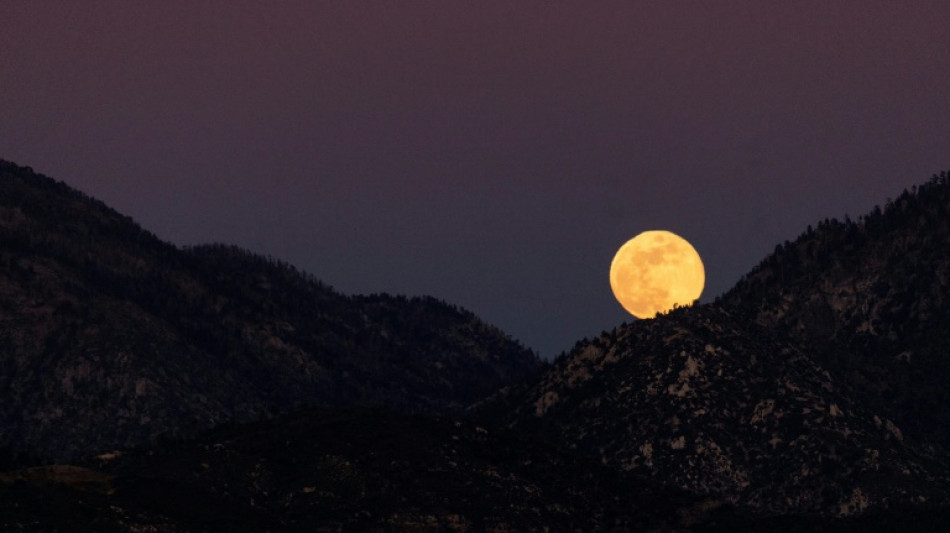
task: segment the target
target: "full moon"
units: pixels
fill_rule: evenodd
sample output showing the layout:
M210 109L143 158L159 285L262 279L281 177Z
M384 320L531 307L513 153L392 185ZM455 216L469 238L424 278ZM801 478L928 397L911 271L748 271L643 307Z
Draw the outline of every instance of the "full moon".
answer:
M625 243L617 252L611 264L610 275L610 284L615 297L626 310L638 318L652 318L658 313L666 312L677 306L690 305L700 297L705 284L705 271L700 256L690 243L674 233L660 230L643 232Z

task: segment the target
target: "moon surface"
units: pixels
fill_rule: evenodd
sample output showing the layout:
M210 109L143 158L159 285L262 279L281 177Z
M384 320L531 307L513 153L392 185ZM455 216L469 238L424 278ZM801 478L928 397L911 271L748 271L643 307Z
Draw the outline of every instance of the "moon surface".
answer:
M626 310L638 318L652 318L677 306L690 305L701 296L705 282L705 270L700 256L691 244L681 237L669 231L658 230L643 232L628 241L620 247L612 261L610 271L610 284L615 297Z

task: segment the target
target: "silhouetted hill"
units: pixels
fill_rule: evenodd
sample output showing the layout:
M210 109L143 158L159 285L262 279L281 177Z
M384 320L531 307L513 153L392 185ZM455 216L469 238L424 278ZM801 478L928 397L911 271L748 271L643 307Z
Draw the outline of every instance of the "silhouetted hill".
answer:
M903 193L894 200L855 221L825 221L793 241L780 246L721 300L723 305L741 317L778 332L807 346L814 359L842 382L853 388L863 401L891 419L902 429L904 435L938 446L942 455L950 445L950 326L950 175L943 173L918 188Z
M52 458L151 441L158 436L185 435L229 421L248 421L308 405L385 405L407 411L456 411L501 386L535 375L543 367L538 358L506 335L467 312L430 298L346 297L286 264L221 244L182 250L163 242L112 209L60 183L8 162L0 162L0 386L5 400L0 404L0 446Z
M346 297L288 265L221 244L177 250L100 203L22 167L0 165L0 386L5 399L0 411L0 476L0 530L330 531L613 530L930 531L950 517L949 415L950 343L950 178L945 173L854 222L825 221L777 250L714 304L677 309L656 319L636 321L582 342L547 366L507 336L465 311L433 299L381 295ZM73 465L11 468L72 455Z
M638 321L582 343L555 363L536 385L507 393L518 400L504 399L505 409L514 408L510 425L523 430L542 433L591 459L660 483L766 514L800 513L823 515L849 515L875 505L926 501L947 495L945 466L903 439L898 427L882 413L873 410L816 363L798 346L776 338L763 328L752 328L720 308L706 306L678 310L652 320Z
M825 221L792 243L784 244L717 303L676 310L653 320L640 320L580 343L556 361L537 383L508 388L478 407L485 417L507 417L509 426L540 433L585 456L669 486L705 495L760 515L850 516L868 511L947 504L950 486L945 450L950 432L950 396L946 385L950 380L950 313L947 304L950 279L950 178L945 173L856 222Z

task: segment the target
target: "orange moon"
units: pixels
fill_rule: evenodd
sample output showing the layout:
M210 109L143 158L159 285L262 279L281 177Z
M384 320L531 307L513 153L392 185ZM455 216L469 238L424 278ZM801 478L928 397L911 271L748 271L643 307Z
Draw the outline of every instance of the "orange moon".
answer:
M700 256L689 242L671 231L644 231L621 246L612 261L610 271L610 283L614 296L626 310L638 318L652 318L677 306L691 305L702 293L705 281L705 271Z

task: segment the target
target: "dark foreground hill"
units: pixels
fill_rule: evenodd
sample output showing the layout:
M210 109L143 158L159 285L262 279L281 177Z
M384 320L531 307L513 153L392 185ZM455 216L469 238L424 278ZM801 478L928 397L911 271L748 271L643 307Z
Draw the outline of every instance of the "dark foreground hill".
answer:
M543 363L519 344L470 313L433 299L383 296L346 297L286 264L221 245L182 250L164 243L112 209L60 183L8 162L0 162L0 392L0 445L10 456L27 452L49 459L154 441L155 437L185 435L226 422L253 420L309 405L380 405L411 412L444 412L457 410L505 385L537 374Z
M5 531L46 529L116 531L529 531L548 525L566 531L669 529L687 524L714 524L736 518L729 508L718 508L679 491L661 490L560 451L554 446L515 432L477 425L464 418L398 415L383 410L310 410L263 422L214 430L197 440L164 444L149 450L106 453L79 466L40 467L0 475L0 528Z
M514 428L545 435L588 458L658 483L734 505L759 515L799 514L844 517L884 505L910 505L948 498L947 466L920 442L907 440L893 420L865 405L852 389L834 379L799 346L775 338L766 330L751 327L715 306L682 309L649 321L638 321L580 344L531 387L509 393L502 402Z
M710 497L664 487L630 473L617 470L525 433L476 423L467 418L436 415L403 415L381 410L355 409L322 409L297 412L261 422L219 428L192 440L161 443L146 449L107 452L72 465L50 465L0 473L0 531L117 532L329 532L600 531L764 531L787 532L840 531L938 531L950 516L948 509L927 505L897 506L849 518L832 518L791 514L763 516Z

